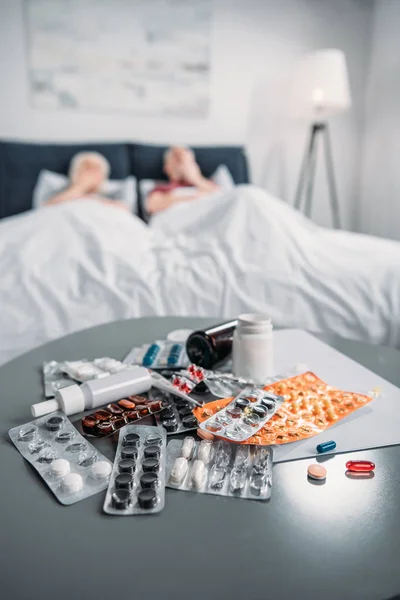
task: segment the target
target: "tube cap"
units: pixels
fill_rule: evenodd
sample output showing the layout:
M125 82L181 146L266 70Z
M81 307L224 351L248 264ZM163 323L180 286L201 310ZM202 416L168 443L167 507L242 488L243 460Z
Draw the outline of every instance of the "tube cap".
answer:
M74 384L56 391L55 399L60 407L66 415L71 415L85 410L85 397L82 388L78 385Z
M60 406L57 400L53 399L47 401L43 401L32 405L31 410L32 415L36 418L50 413L59 410Z

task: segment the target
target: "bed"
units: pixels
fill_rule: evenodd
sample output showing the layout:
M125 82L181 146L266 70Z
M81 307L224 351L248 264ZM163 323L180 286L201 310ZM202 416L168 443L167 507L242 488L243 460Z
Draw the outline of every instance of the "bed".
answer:
M33 190L41 170L45 169L58 173L67 174L70 161L75 154L82 151L97 151L106 157L111 167L111 179L124 179L132 174L138 181L146 179L164 180L165 176L162 169L163 155L167 147L161 146L130 143L45 144L36 144L5 141L0 141L0 219L32 209ZM221 163L227 166L236 184L244 184L249 182L248 165L244 149L240 146L213 146L211 147L193 147L196 157L204 176L209 177Z
M83 328L115 320L152 315L199 316L231 318L242 312L268 313L275 325L334 333L348 338L400 347L400 243L348 232L324 229L314 224L283 201L248 183L247 167L243 150L238 148L196 150L206 175L221 163L227 164L238 185L229 191L220 191L203 198L178 204L155 216L148 225L137 216L93 200L83 199L35 211L28 211L30 195L40 168L67 169L69 159L78 147L62 147L61 158L51 157L54 150L39 148L50 161L42 165L32 147L21 164L14 161L18 148L2 146L2 170L6 166L7 176L1 180L3 218L0 222L0 364L40 344ZM134 172L146 178L159 178L163 149L143 147L127 149L91 146L107 156L117 177Z

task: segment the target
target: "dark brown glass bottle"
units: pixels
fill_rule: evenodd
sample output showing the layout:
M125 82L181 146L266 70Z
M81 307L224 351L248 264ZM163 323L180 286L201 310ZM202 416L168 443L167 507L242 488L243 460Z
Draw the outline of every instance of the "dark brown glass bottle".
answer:
M208 328L202 331L194 331L188 338L186 344L186 351L191 362L199 366L209 369L228 358L232 351L233 333L237 324L237 319Z

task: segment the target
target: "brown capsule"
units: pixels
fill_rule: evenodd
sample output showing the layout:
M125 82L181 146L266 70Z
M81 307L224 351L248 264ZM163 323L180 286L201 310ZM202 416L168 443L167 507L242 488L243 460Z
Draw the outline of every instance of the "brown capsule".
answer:
M112 422L107 421L103 421L99 423L98 422L97 429L101 434L106 435L113 432L114 431Z
M139 414L137 410L131 410L133 411L128 411L124 413L124 417L126 422L133 422L138 420L139 418Z
M132 410L134 409L136 405L135 402L132 401L128 399L121 399L118 403L119 406L126 410Z
M136 404L142 404L145 399L144 397L136 395L127 396L129 397L127 398Z
M125 425L126 423L125 419L121 416L113 416L111 420L113 426L115 430L119 429Z
M149 409L151 413L159 412L162 408L162 402L160 401L154 401L149 404Z
M142 405L137 405L136 408L137 412L138 412L140 417L143 417L148 415L149 413L149 408L146 406Z
M111 415L107 410L100 410L91 415L99 421L107 421L110 419Z
M94 416L90 415L88 415L82 419L82 426L84 430L88 432L92 432L96 426L98 422L98 421Z
M122 408L116 404L112 403L107 406L107 410L111 412L111 413L115 415L119 415L122 414L123 410L123 408Z

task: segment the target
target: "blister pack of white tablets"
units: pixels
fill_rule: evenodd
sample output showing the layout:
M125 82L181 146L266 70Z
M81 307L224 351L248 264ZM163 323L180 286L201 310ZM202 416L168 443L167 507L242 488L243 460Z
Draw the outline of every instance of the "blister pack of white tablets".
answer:
M163 409L158 413L154 414L157 425L163 427L168 435L172 435L198 428L198 422L192 411L193 405L187 400L183 398L177 397L165 391L153 388L149 393L152 399L162 401Z
M132 349L125 358L123 362L132 365L138 365L153 369L156 368L174 368L183 367L189 364L189 360L186 353L185 343L173 342L166 340L157 340L155 342L132 348Z
M61 367L63 364L55 361L51 361L43 363L43 378L45 397L48 398L54 397L57 390L58 390L71 385L75 383L75 380L71 379L64 371Z
M104 504L104 511L109 514L121 516L140 515L158 513L164 508L165 500L166 433L159 427L139 425L127 425L120 430L118 445L111 477Z
M69 505L84 499L107 488L109 479L112 469L112 463L99 452L79 433L65 415L60 410L9 430L10 439L22 455L38 472L61 504Z
M273 453L271 447L232 444L224 440L213 441L207 440L197 441L193 436L188 436L181 440L172 440L168 443L167 450L166 485L172 488L187 491L257 500L267 500L271 497L272 483L272 471Z

